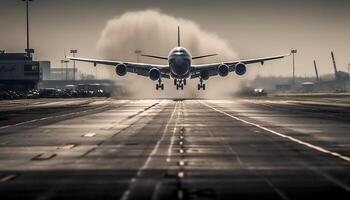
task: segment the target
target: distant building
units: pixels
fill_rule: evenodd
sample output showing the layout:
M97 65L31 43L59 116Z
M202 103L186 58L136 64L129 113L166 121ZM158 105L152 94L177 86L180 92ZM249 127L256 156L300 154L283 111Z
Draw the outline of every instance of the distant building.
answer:
M292 89L291 84L276 84L275 87L276 90L279 91L290 91Z
M78 74L77 73L77 69L75 69L75 73L74 72L74 68L51 68L50 71L50 79L44 79L47 80L73 80L74 78L74 74Z
M34 61L26 56L26 53L5 53L3 50L0 54L0 90L25 90L32 89L36 88L38 83L41 79L41 75L39 67L39 62Z
M51 78L51 62L49 61L39 61L40 70L42 73L42 80L50 80Z

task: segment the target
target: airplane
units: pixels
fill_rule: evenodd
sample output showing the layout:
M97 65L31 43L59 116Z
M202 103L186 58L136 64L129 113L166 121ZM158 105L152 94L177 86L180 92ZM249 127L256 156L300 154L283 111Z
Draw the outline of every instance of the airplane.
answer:
M217 76L226 77L230 72L234 72L238 75L241 76L246 73L248 64L259 63L263 65L265 61L280 59L290 55L290 54L259 58L224 62L218 63L202 64L196 65L192 64L193 60L214 56L218 54L212 54L196 56L192 56L189 50L181 46L180 37L180 27L178 27L177 40L178 45L173 49L170 52L167 57L154 55L142 54L142 56L169 61L167 65L163 65L143 63L128 62L113 60L106 60L71 57L67 57L68 59L78 61L93 63L95 67L99 64L114 66L116 74L120 76L125 76L128 72L143 76L148 77L153 81L156 81L156 90L164 90L164 84L162 83L162 79L173 79L177 90L183 90L187 82L186 80L189 79L199 78L199 82L197 86L197 90L205 90L206 86L203 82L207 80L212 76Z

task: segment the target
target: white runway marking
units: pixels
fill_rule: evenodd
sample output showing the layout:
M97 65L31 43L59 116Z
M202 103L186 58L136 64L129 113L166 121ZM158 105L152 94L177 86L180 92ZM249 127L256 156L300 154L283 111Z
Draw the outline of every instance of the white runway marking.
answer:
M91 111L102 109L107 107L110 105L107 105L100 107L86 110L82 111L74 112L66 114L54 116L47 117L36 119L31 120L15 124L9 125L4 126L0 127L0 131L2 129L10 128L22 125L26 125L27 124L45 120L57 118L69 116L79 114L85 113Z
M146 161L142 167L140 168L136 174L136 176L131 179L129 187L124 193L120 199L122 200L126 200L129 199L130 192L131 186L132 188L132 183L136 182L137 177L138 177L141 175L142 171L146 169L156 152L158 151L160 143L164 140L165 136L168 131L168 128L173 117L177 109L177 103L176 103L173 111L165 127L161 137L157 142L157 143L150 154L149 155Z
M291 136L286 135L257 124L250 122L232 115L220 110L213 107L201 101L199 102L212 109L229 117L241 122L254 126L258 128L266 131L281 137L285 138L289 140L305 146L313 149L320 152L336 157L345 161L350 162L350 157L345 156L339 153L328 150L323 148L295 138Z

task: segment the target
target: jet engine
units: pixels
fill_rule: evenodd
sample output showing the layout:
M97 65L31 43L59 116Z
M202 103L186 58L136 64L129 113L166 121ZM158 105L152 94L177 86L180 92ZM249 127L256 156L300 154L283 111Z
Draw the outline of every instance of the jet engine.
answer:
M200 77L204 80L208 80L209 78L209 71L207 70L202 70L200 73Z
M246 65L242 63L238 63L235 67L235 71L237 75L241 76L245 74L246 72Z
M126 75L127 73L127 68L125 64L119 64L117 65L115 70L117 75L122 76Z
M228 75L229 71L229 67L227 65L223 64L222 64L218 66L218 74L222 77L224 77Z
M159 69L155 68L152 68L149 72L149 78L154 81L159 80L160 76L161 78L161 73Z

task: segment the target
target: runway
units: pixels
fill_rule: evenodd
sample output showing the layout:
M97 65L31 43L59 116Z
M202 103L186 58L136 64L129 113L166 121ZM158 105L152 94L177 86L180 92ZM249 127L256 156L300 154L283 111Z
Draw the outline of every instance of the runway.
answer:
M280 199L284 200L301 199L350 199L350 108L342 105L335 105L304 103L295 101L256 99L209 100L129 100L95 99L87 101L80 100L63 103L58 99L38 107L36 103L12 108L3 103L0 120L0 199L130 199Z

